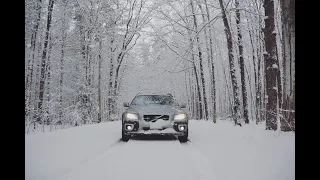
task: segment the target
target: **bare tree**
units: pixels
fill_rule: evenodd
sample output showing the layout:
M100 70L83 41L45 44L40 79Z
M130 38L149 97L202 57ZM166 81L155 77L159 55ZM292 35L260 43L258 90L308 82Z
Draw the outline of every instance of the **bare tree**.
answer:
M203 62L202 51L200 45L200 40L198 35L196 34L195 36L198 49L198 53L200 70L200 75L202 87L203 104L204 108L204 117L207 121L208 119L208 110L206 94L205 85L204 75L203 68ZM193 16L193 21L196 33L197 31L198 33L198 29L197 20L195 14L195 9L192 0L190 0L192 16Z
M36 5L36 18L33 22L32 32L30 42L30 48L31 54L28 59L27 68L26 78L25 85L26 92L25 103L27 114L29 114L30 108L31 99L32 89L33 77L35 62L36 46L38 34L39 27L41 15L42 4L42 0L37 0Z
M277 124L283 130L294 130L294 89L295 85L294 54L295 41L294 24L294 0L259 1L252 0L234 1L181 0L169 1L137 0L120 1L84 0L65 0L57 1L29 0L26 6L25 67L26 76L25 80L26 128L32 125L36 128L41 124L43 129L45 125L66 127L119 119L122 109L120 101L124 100L137 91L168 91L183 102L187 102L187 107L193 119L206 119L213 118L213 123L218 119L231 119L240 126L241 107L243 102L243 118L245 123L249 123L249 117L257 123L267 121L267 127L274 128L269 122L271 115L275 116L272 122L282 122ZM276 14L266 15L272 11L267 3L272 3ZM275 21L271 21L274 15Z
M212 81L211 86L212 84L212 90L211 94L213 103L213 122L216 123L217 112L216 107L216 85L214 65L213 58L213 45L212 34L212 30L211 23L208 24L209 37L209 41L210 57L210 61L209 65L211 65L211 75ZM204 0L205 5L206 9L207 17L207 21L210 22L211 20L210 12L208 6L207 0Z
M52 13L54 4L54 0L49 0L48 9L47 19L46 32L44 44L42 56L41 69L40 81L39 94L38 110L37 121L41 121L42 110L44 90L45 80L45 75L46 59L49 36L49 33L51 25Z
M99 41L99 53L98 57L99 61L98 72L99 70L98 77L98 104L99 108L98 115L98 122L100 123L102 120L102 98L101 89L102 89L101 85L102 63L102 59L103 61L101 50L102 52L102 41L100 36Z
M232 36L226 13L222 0L219 0L219 3L222 11L222 15L223 21L225 28L225 32L227 40L228 54L229 61L230 67L231 76L233 92L234 104L233 108L234 114L233 118L235 123L235 124L239 124L238 120L240 119L240 106L239 89L237 81L236 74L235 63L233 53L233 47Z
M245 77L244 58L242 41L242 37L240 23L241 22L240 15L239 4L238 0L235 0L236 14L236 20L238 35L238 43L239 51L240 65L241 77L242 93L242 97L244 113L244 119L246 124L250 123L249 122L248 115L248 108L247 91Z
M208 23L208 25L204 30L206 45L207 55L208 65L210 77L210 87L211 93L210 91L213 108L213 120L214 124L216 121L216 110L215 87L215 77L214 73L213 54L213 50L211 27L210 22L209 24L210 19L210 15L208 7L206 0L203 2L205 2L206 12L204 12L204 11L201 4L199 2L198 5L199 9L201 10L203 23Z
M66 30L67 26L66 25L66 21L67 1L65 0L62 1L63 10L62 25L62 29L61 34L62 32L61 39L62 43L61 46L61 50L60 67L60 86L59 84L60 90L60 110L59 117L62 122L63 110L63 96L62 98L63 90L63 86L64 68L65 50L66 42L65 44L66 38Z

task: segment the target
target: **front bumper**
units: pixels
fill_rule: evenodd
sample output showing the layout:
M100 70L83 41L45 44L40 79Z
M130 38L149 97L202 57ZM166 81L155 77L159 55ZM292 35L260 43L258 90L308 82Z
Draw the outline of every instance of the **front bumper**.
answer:
M123 123L122 127L124 131L125 134L130 135L173 135L182 136L188 133L188 122L174 122L176 121L171 122L171 125L172 126L161 129L152 129L144 127L143 128L140 124L139 126L139 121L123 121ZM130 130L126 127L128 126L131 126ZM183 130L182 128L183 126Z

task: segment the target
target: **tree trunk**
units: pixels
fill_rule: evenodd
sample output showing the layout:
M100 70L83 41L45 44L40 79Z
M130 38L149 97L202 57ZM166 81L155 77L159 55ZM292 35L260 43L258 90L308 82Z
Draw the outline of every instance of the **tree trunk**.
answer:
M37 3L36 7L37 17L34 24L33 29L33 31L31 37L31 48L30 46L31 51L31 55L29 58L28 62L26 78L25 85L25 89L26 93L25 102L27 115L29 115L30 111L31 100L32 92L32 83L33 78L34 66L36 50L36 46L38 31L41 18L42 0L38 0Z
M86 57L85 55L86 59L86 60L84 64L85 64L85 85L87 89L90 85L90 70L92 55L92 48L89 46L93 44L92 40L93 36L92 30L87 30L86 36L85 38L87 39L85 43L86 45L85 50L86 48Z
M254 74L255 90L255 100L253 104L255 105L253 107L255 111L255 115L256 119L255 117L256 122L258 122L259 115L258 110L258 102L257 97L260 95L257 93L258 85L258 76L256 61L255 51L255 47L253 41L253 34L251 30L249 28L249 24L247 23L249 31L249 35L251 44L252 52L252 60L254 68Z
M62 121L63 111L64 113L63 106L63 85L64 71L64 67L65 49L66 31L66 7L67 5L65 1L63 1L63 7L64 7L63 11L62 28L62 42L61 49L60 66L60 77L59 84L60 90L59 88L60 93L60 97L59 101L60 105L60 110L59 115L60 121Z
M50 103L49 105L51 98L50 86L51 76L51 61L50 57L51 59L52 44L51 40L52 36L50 32L49 41L50 42L49 45L47 61L47 65L46 69L47 75L46 81L47 83L46 87L47 85L47 112L48 118L47 116L46 124L49 125L51 121L50 116Z
M263 51L264 53L264 45L262 40L263 34L261 24L263 23L259 15L258 19L259 17L258 23L259 21L259 30L257 30L258 38L257 52L258 68L258 87L257 92L258 96L257 97L259 116L258 118L259 122L264 121L265 121L265 102L265 96L263 87L264 87L263 85L265 77L263 72L264 62Z
M277 58L277 50L276 37L274 17L274 0L265 0L264 2L265 16L267 17L265 20L265 26L264 31L265 41L266 53L264 54L265 62L266 84L267 101L266 108L266 129L270 129L277 130L277 108L278 104L277 100L279 96L278 95L277 83L279 72L279 64Z
M188 79L189 77L189 86L191 97L192 102L191 100L192 116L193 117L191 118L196 119L197 114L196 109L196 105L195 101L196 101L195 93L195 89L193 85L193 81L192 76L193 78L193 70L194 71L193 69L188 71L189 72L188 75L189 73Z
M233 119L235 123L235 124L239 124L238 120L240 119L240 103L238 83L237 82L235 64L233 55L233 51L232 36L228 21L224 7L222 0L219 0L219 3L222 11L222 15L223 21L225 28L225 32L227 40L228 54L229 61L230 67L231 76L233 92L234 96L234 103L233 110L234 114Z
M83 60L84 61L86 61L86 48L85 33L83 23L83 18L81 14L78 15L79 27L80 36L81 48L81 52Z
M102 120L102 113L103 115L102 108L102 101L101 97L102 99L101 88L102 88L101 85L101 81L102 65L102 60L103 60L101 55L102 47L102 39L100 39L99 46L99 53L98 57L99 59L98 76L98 104L99 108L98 115L98 122L99 124Z
M295 35L295 0L280 0L281 9L282 13L281 12L282 28L282 35L283 63L283 83L284 81L283 90L283 103L281 107L283 116L281 119L281 130L286 131L295 131L295 114L294 87L295 89L294 82L294 66L293 66L295 59L295 45L294 41Z
M117 113L118 109L117 107L118 95L118 87L120 82L119 79L120 70L122 62L124 58L124 54L122 53L120 53L117 59L118 64L116 68L115 75L114 85L113 90L113 110L114 114L119 114ZM124 49L123 51L125 51Z
M194 107L196 118L198 119L202 119L203 117L202 112L201 95L200 87L198 79L197 69L196 67L194 53L191 53L192 65L193 69L192 74L192 76L196 82L196 92L194 94L194 100L195 109ZM191 52L192 51L193 52L194 47L191 35L191 33L188 29L189 40ZM195 99L198 98L198 100ZM194 77L193 75L194 72Z
M256 106L257 112L257 118L256 123L259 123L261 120L262 114L261 116L262 100L262 94L261 90L262 86L261 81L261 58L259 55L257 59L258 60L257 65L258 66L257 69L257 85L256 100L257 108Z
M189 71L189 70L185 71L184 72L184 82L186 95L184 96L189 97L191 97L191 92L189 92L189 88L187 88L191 86L190 85L188 82L189 82L187 76L187 75ZM187 102L188 112L192 112L191 108L190 110L191 107L190 98L187 98ZM187 64L185 60L184 62L184 68L187 68L188 62Z
M241 20L240 17L239 3L238 0L235 0L236 14L236 20L238 35L238 42L240 61L241 80L242 90L242 94L244 113L244 120L247 125L249 123L248 112L248 108L247 91L245 77L244 61L243 48L242 41L242 37L240 25Z
M118 55L117 59L116 63L117 61L117 65L115 75L114 90L114 94L116 94L116 90L118 85L118 81L119 75L121 64L123 60L124 56L123 51L127 50L126 49L122 49L122 52Z
M216 89L215 74L213 58L213 47L212 32L211 25L209 22L208 26L209 34L209 42L210 54L210 58L211 64L210 62L211 67L212 87L212 92L213 110L213 122L216 123L217 112L216 107ZM208 7L207 0L204 0L206 8L207 16L207 20L210 21L210 12Z
M203 68L202 52L200 45L200 40L198 35L196 35L196 41L198 49L200 69L200 75L202 87L203 103L205 112L204 116L205 120L208 120L208 108L206 95L205 84ZM198 32L197 20L195 14L194 14L195 12L193 4L193 1L191 0L191 5L193 17L193 20L196 32Z
M40 80L39 95L38 110L37 121L41 121L42 112L43 98L44 93L45 75L46 57L47 53L48 41L49 37L49 33L51 25L52 12L53 10L54 0L49 0L48 9L47 19L46 32L44 43L43 51L42 56L41 69Z
M108 116L109 120L110 120L113 109L112 104L113 99L112 95L113 91L113 79L114 63L114 53L115 49L113 48L114 38L112 34L111 36L111 43L110 52L111 50L110 57L110 62L109 75L108 92L108 107L107 105L108 109ZM112 33L114 33L113 31Z
M36 45L38 30L40 22L41 14L42 4L42 0L37 0L36 10L37 14L37 17L34 23L33 30L31 36L31 57L29 57L28 64L28 69L26 79L26 88L27 90L30 86L32 82L33 68L33 64L35 55Z
M213 58L213 54L211 32L211 27L210 22L204 30L206 45L208 65L209 70L210 82L210 87L211 85L210 91L213 108L213 114L212 119L213 117L213 122L216 123L216 116L215 89L215 80L214 71ZM205 1L206 11L205 13L201 5L202 4L198 4L200 10L201 10L203 22L206 23L208 23L210 19L209 10L207 5L206 0ZM208 41L209 39L209 43Z

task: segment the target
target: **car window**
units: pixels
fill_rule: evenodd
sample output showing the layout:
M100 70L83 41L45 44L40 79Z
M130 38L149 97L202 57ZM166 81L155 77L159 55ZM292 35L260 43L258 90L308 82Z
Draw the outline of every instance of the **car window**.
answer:
M140 96L136 96L131 103L131 105L173 105L178 106L178 104L174 99L174 98L170 96L156 95L138 95Z

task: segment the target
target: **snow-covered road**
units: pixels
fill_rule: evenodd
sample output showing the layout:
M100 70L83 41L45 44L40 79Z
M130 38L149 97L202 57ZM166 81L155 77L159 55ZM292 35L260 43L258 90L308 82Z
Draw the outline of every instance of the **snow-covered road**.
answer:
M113 122L90 125L44 133L26 135L26 168L26 180L124 180L128 179L151 180L240 180L294 180L294 134L290 132L283 132L277 133L263 130L263 126L248 125L243 127L234 127L231 123L219 121L215 124L211 122L199 121L190 121L190 131L189 136L190 142L181 143L174 137L139 137L130 139L127 143L120 141L121 129L121 122Z
M58 178L60 180L104 180L108 179L117 180L133 179L146 180L181 180L216 180L215 175L213 171L205 158L204 158L193 148L189 148L188 145L182 145L173 137L168 137L166 138L158 138L151 140L152 139L138 138L132 139L126 143L120 142L96 157L76 167L66 174Z

